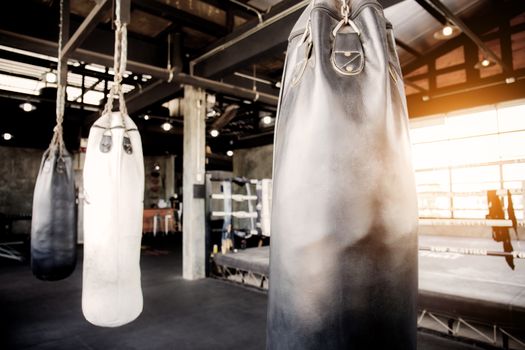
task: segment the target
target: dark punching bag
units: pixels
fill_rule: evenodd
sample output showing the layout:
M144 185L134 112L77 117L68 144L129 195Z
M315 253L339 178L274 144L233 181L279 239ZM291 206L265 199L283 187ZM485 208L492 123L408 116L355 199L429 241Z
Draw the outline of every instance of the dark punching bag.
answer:
M58 280L68 277L74 270L76 263L76 246L77 232L76 209L76 196L71 155L63 148L61 155L59 150L61 146L53 143L43 156L34 191L31 234L31 265L33 273L37 278L44 280Z
M391 24L384 18L382 7L375 1L351 1L350 8L341 8L341 1L315 0L309 5L296 24L290 35L279 106L275 140L268 318L267 325L267 349L399 349L408 350L416 348L417 282L417 202L411 159L406 102Z

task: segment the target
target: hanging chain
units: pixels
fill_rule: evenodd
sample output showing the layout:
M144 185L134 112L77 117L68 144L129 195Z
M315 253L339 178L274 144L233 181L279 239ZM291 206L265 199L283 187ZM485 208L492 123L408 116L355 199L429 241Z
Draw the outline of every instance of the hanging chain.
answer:
M121 1L117 0L115 8L116 15L115 26L115 38L114 61L114 81L109 93L108 99L102 114L110 114L113 108L113 102L116 96L118 96L119 102L119 108L123 127L125 128L125 115L127 115L127 108L125 102L122 84L123 77L126 69L127 53L127 23L123 23L121 20Z
M348 22L350 11L350 7L348 4L348 0L340 0L341 2L341 14L346 24Z
M54 128L54 133L49 149L56 145L58 146L59 158L63 159L64 148L63 131L63 123L65 107L65 103L67 79L67 74L66 77L66 82L62 82L62 53L63 43L62 39L63 35L63 14L64 0L60 0L60 5L59 35L58 44L58 51L57 74L57 86L56 109L56 125Z

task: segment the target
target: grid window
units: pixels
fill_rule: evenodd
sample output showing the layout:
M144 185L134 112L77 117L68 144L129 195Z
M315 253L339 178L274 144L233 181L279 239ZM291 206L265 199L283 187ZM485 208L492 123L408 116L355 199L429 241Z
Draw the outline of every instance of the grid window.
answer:
M516 217L520 220L524 220L525 162L525 101L511 105L493 107L411 120L410 132L419 204L419 217L442 218L471 218L484 219L488 212L486 191L491 190L511 190ZM509 203L504 195L505 209Z

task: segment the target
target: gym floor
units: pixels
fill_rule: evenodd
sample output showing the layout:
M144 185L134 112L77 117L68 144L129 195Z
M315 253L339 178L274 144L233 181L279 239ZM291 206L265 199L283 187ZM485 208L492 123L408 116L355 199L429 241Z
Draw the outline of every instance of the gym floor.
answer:
M33 277L28 263L21 263L0 258L0 349L148 349L243 349L265 349L266 294L218 280L210 279L190 282L181 279L181 239L165 238L143 249L141 261L144 310L136 321L118 328L102 328L91 325L83 318L81 310L81 282L82 260L80 255L75 273L65 280L56 282L42 282ZM446 349L455 350L480 348L431 334L418 332L418 350Z

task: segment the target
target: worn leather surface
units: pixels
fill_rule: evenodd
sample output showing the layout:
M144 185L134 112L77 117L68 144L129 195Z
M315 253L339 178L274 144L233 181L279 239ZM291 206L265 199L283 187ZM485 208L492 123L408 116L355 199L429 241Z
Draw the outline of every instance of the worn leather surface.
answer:
M349 35L360 42L343 44L358 51L362 48L364 63L358 75L342 75L332 64L333 30L342 17L332 1L316 1L307 8L292 32L287 53L276 128L274 163L269 297L267 331L267 349L416 349L417 251L417 204L411 158L406 103L391 29L377 1L352 1L351 16L361 31L360 36ZM308 63L298 82L293 83L306 50L297 47L310 15L312 48Z
M114 112L100 117L90 129L83 175L84 180L84 256L82 294L82 310L85 317L92 324L105 327L116 327L131 322L139 316L143 307L143 298L141 286L140 255L143 217L144 175L144 164L140 134L131 118L126 115L122 118L120 113ZM124 119L127 133L123 129L122 119ZM128 136L130 141L124 141ZM111 125L111 129L104 128Z
M39 279L52 281L66 278L73 272L76 264L76 248L77 232L76 209L76 196L72 160L69 154L64 149L63 160L58 160L58 155L55 148L50 148L43 156L34 190L31 232L31 266L33 274Z

